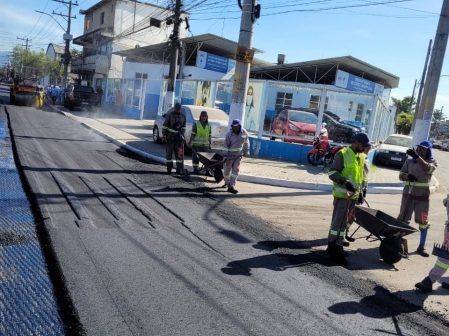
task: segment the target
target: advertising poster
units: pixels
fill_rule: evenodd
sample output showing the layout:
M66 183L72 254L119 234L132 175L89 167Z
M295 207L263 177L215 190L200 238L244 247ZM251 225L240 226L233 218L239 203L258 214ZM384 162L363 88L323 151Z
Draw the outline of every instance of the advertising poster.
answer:
M203 106L213 107L212 96L212 89L211 81L199 81L198 84L197 88L196 101L196 105Z
M264 83L250 82L248 87L245 104L245 109L244 126L247 130L256 132L259 130L259 126L261 118L261 110L263 87Z

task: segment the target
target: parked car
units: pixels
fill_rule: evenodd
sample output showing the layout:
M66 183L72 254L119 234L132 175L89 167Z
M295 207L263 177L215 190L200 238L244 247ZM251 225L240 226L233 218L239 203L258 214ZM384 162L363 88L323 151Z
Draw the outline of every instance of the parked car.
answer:
M330 111L325 111L323 115L323 122L326 123L326 128L328 132L329 139L333 142L346 144L350 144L352 140L353 135L360 132L364 130L356 126L347 124L341 121L340 117L334 113ZM309 110L316 115L318 115L318 110Z
M349 120L342 120L341 122L345 124L353 126L359 128L361 132L366 132L366 125L359 121Z
M189 105L182 105L181 111L186 117L186 124L185 139L188 144L190 139L193 123L200 119L199 118L201 111L206 111L208 114L208 121L212 128L211 145L214 148L219 148L224 146L224 139L228 129L228 124L229 116L223 111L217 108ZM172 112L174 108L171 108L165 113L156 117L155 123L153 129L153 141L156 143L162 143L163 133L162 135L163 123L164 123L166 114Z
M430 141L432 144L432 148L437 149L442 149L443 141L439 140L430 139Z
M373 158L373 163L377 165L400 166L401 168L407 158L406 150L412 147L412 138L413 137L399 134L393 134L388 136L386 140L378 146L375 150Z
M64 106L70 110L72 110L76 107L90 107L98 105L99 101L98 96L96 92L92 87L83 85L69 85L64 92Z
M449 151L449 139L447 139L442 142L441 149L445 151Z
M273 119L270 126L271 138L273 140L277 139L275 135L283 136L283 140L286 142L292 142L306 144L312 144L315 136L316 129L316 125L318 121L317 116L310 112L294 109L285 109L280 111Z

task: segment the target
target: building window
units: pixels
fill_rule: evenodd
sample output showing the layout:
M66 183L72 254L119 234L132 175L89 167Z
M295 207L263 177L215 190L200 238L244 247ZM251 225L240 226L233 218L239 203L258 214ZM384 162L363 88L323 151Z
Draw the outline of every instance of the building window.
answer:
M318 95L311 95L309 103L309 108L314 109L318 109L319 107L320 96Z
M103 11L101 14L100 20L100 24L104 24L105 13Z
M148 74L146 73L137 73L136 71L135 76L135 78L138 79L148 79Z
M291 93L281 92L277 92L275 109L278 111L284 108L291 108L292 106L292 102L293 94Z
M88 19L86 19L86 25L85 29L86 31L90 30L91 25L91 21L88 17Z
M309 103L309 108L318 110L319 108L320 99L320 95L311 95ZM329 97L327 96L326 96L324 108L325 112L327 110L328 106Z
M357 106L356 116L355 117L355 121L361 121L362 119L364 108L364 104L359 103Z
M351 112L353 108L353 101L349 101L349 104L348 111Z

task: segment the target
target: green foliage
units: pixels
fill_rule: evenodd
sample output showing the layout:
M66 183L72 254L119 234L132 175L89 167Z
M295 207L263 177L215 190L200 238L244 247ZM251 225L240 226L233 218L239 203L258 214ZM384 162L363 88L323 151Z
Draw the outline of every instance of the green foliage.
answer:
M414 109L416 101L414 98L412 102L412 98L411 96L407 96L402 99L394 98L392 98L392 100L394 104L397 108L397 113L404 112L412 112L413 108ZM411 102L413 103L411 104L410 104Z
M434 123L438 123L444 119L444 115L442 110L440 109L435 109L432 115L432 122Z
M63 67L61 63L49 57L42 51L36 52L24 49L20 47L14 47L11 63L16 73L22 77L27 78L34 78L38 79L47 76L54 78L61 78L63 73Z
M410 133L414 117L413 114L405 112L400 112L397 117L396 121L396 125L397 133L407 135Z

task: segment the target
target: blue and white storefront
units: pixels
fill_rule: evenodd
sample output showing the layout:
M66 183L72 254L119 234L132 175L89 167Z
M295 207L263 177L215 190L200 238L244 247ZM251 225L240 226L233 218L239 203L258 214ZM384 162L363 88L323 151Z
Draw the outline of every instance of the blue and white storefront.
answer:
M243 122L246 129L250 131L254 139L268 141L272 136L270 125L276 113L283 109L306 109L318 111L320 107L320 101L324 99L324 111L335 114L341 119L363 125L374 143L385 139L394 130L394 113L390 111L388 104L391 88L396 87L399 78L349 56L322 61L341 62L324 71L321 77L326 79L308 83L290 78L283 80L287 75L281 77L281 70L292 72L288 67L296 64L274 65L259 61L253 68L279 71L279 76L268 75L260 79L252 72L253 78L249 81ZM176 82L175 89L175 101L185 105L199 105L219 108L228 113L231 105L233 80L235 61L230 58L197 48L190 55L190 61L182 68L183 79ZM119 89L123 96L121 113L130 118L139 119L154 119L165 111L164 100L166 92L169 69L166 58L158 63L148 63L132 62L132 50L123 55L131 60L124 63L123 79L108 79L105 102L112 101L107 98ZM371 71L371 77L363 78L354 74L358 70L366 74ZM232 42L228 40L224 41L217 37L218 42L215 46ZM368 79L385 78L383 84ZM292 151L298 151L298 145L284 144L294 146ZM153 52L158 48L149 46ZM283 146L278 140L276 146ZM136 54L133 60L140 59ZM352 68L353 74L347 70ZM140 57L144 54L142 50Z

